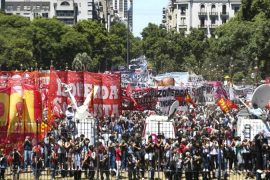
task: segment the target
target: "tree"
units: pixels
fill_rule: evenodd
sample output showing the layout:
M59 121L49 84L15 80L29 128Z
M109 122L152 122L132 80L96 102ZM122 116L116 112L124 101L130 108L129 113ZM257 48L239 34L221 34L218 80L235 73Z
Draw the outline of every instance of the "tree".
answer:
M102 62L105 61L107 53L105 51L107 47L108 43L108 35L104 25L97 21L93 20L83 20L74 25L74 29L78 32L83 35L87 38L88 43L92 49L92 59L94 62L98 62L99 66L97 70L103 70L105 69L101 69L101 65L106 64Z
M78 53L82 53L85 52L87 54L91 55L92 53L92 47L90 47L90 46L85 35L83 35L76 31L72 28L70 28L66 33L61 36L61 39L59 43L61 48L60 53L58 57L65 62L69 64L71 64L73 59Z
M240 12L239 12L237 17L241 20L251 21L252 20L259 14L263 14L266 15L267 18L270 18L270 4L269 0L242 0L241 5L241 7Z
M1 67L5 67L7 69L5 70L14 69L19 69L21 64L22 64L24 68L27 68L33 65L32 59L33 55L32 53L33 45L31 41L28 37L29 28L30 24L30 20L26 18L21 17L12 15L11 16L7 16L2 14L0 14L0 50L0 59Z
M74 59L72 63L72 69L76 71L92 71L97 69L97 62L94 62L91 58L86 52L82 53L78 53Z
M40 66L47 67L47 69L50 65L51 60L54 60L55 64L55 66L59 68L59 67L66 63L65 62L61 57L62 50L61 45L61 37L68 31L68 27L66 26L61 22L55 19L51 19L39 18L33 21L31 25L31 32L30 37L34 45L33 54L35 60L38 64Z
M148 60L158 73L160 72L173 71L180 71L182 68L182 64L184 61L184 57L190 53L188 50L189 48L187 40L183 34L172 31L167 32L165 29L154 24L149 23L142 33L143 41L142 45L143 47L143 51Z

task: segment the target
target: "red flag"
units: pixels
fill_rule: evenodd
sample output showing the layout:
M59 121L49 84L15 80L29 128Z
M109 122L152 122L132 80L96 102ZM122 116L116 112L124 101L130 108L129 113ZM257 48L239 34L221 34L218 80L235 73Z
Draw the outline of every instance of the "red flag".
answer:
M65 117L64 116L64 111L63 113L61 106L59 104L55 104L50 106L53 107L53 108L52 112L54 117L59 118Z
M48 125L51 126L51 125L54 121L55 117L55 115L61 115L62 108L65 107L65 106L67 99L66 95L62 87L61 83L66 83L67 73L68 72L61 71L63 72L58 72L52 68L50 70L50 80L48 94L48 102L49 100L48 107ZM56 107L56 108L60 114L56 114L58 113L55 111L55 105Z
M176 100L178 100L180 104L181 103L185 101L185 97L183 96L178 96L177 95Z
M132 96L132 93L133 89L131 83L129 83L126 88L126 95L128 96Z
M185 98L185 102L189 103L193 105L193 107L196 107L197 106L195 102L194 102L192 98L188 93Z
M231 100L227 99L226 102L227 105L229 109L238 109L239 108L237 104L233 103Z
M230 109L227 104L226 99L223 97L221 97L217 102L217 104L221 109L224 113L228 113L230 110Z
M54 103L53 101L56 96L57 88L57 75L55 70L51 67L50 72L50 80L49 84L48 101L49 101L48 106L48 121L50 125L51 123L52 121L53 123L54 118L53 113L53 109Z

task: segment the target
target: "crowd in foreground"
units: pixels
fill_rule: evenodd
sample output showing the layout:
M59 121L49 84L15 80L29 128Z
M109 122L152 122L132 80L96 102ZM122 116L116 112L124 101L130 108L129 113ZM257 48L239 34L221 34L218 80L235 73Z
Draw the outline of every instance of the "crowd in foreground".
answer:
M270 179L270 148L267 140L262 132L256 135L254 140L243 139L235 135L237 118L235 112L225 115L221 111L217 111L215 106L201 106L203 107L190 108L186 113L178 113L173 119L176 134L176 138L168 138L164 137L164 132L160 132L157 136L144 136L144 132L145 118L154 112L139 112L125 111L121 117L106 117L102 120L98 120L98 137L96 142L91 142L90 137L86 137L84 134L76 135L76 122L74 122L74 113L72 108L68 108L65 118L57 120L55 125L42 141L37 144L29 137L26 137L22 151L15 148L12 152L5 154L3 149L0 152L0 161L1 175L0 180L5 179L6 170L11 168L13 178L18 179L24 173L31 172L32 179L40 179L42 172L46 171L50 173L50 180L60 176L63 178L72 177L76 180L82 179L82 177L89 179L109 179L114 176L120 179L125 171L129 180L146 178L153 179L157 171L164 173L164 176L169 180L185 179L189 180L202 178L203 180L220 178L229 179L232 175L239 174L242 178Z

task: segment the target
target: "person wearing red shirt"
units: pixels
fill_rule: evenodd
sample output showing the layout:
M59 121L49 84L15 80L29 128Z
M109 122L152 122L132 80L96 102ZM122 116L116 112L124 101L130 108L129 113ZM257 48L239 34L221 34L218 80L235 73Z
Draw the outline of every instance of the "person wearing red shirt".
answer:
M116 167L117 169L116 176L119 177L119 174L121 166L121 156L122 154L121 149L118 143L116 145Z

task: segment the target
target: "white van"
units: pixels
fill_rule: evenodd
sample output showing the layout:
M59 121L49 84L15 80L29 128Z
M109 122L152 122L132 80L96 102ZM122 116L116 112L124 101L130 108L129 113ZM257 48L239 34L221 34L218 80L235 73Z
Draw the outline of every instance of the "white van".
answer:
M147 144L148 138L151 134L153 137L153 135L157 137L160 134L165 136L165 138L170 138L175 139L176 135L175 131L175 127L173 126L173 122L172 120L168 120L168 116L150 115L152 116L147 117L146 120L144 129L143 133L143 137L145 138Z

